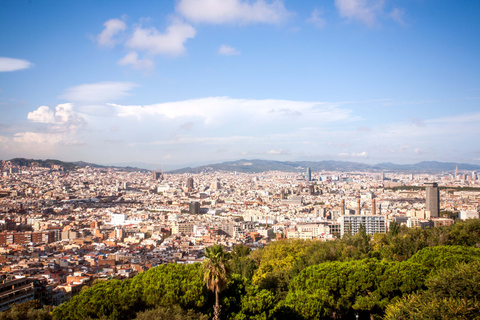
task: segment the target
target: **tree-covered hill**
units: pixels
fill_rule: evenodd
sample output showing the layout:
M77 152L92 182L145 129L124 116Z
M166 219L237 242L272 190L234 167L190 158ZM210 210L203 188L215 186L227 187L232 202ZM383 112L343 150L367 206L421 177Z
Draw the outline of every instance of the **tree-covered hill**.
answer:
M457 222L450 226L423 229L393 228L390 233L370 236L362 229L355 235L329 242L294 240L284 240L273 242L264 248L252 251L244 246L237 246L234 251L223 256L229 267L222 269L228 281L226 287L219 294L221 310L219 319L302 319L362 319L480 319L480 219ZM48 308L38 309L15 307L9 312L0 313L0 319L117 319L121 320L140 319L211 319L214 314L215 294L207 289L204 279L205 270L199 263L191 265L170 264L155 267L128 280L112 280L95 284L52 311Z

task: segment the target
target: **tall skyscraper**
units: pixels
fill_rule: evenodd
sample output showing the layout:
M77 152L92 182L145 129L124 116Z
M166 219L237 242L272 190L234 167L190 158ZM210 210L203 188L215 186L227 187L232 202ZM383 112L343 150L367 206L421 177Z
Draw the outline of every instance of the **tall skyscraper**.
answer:
M435 182L431 183L426 183L426 211L430 211L430 216L431 218L435 217L439 217L440 207L440 199L438 186L439 185Z
M194 187L194 181L192 177L190 177L187 179L186 186L187 184L187 188L193 189Z
M193 201L189 203L189 213L192 214L200 214L200 203L196 201Z
M309 185L308 188L308 194L310 195L314 195L315 192L314 185Z
M311 172L311 168L309 167L307 167L306 174L306 181L312 181Z

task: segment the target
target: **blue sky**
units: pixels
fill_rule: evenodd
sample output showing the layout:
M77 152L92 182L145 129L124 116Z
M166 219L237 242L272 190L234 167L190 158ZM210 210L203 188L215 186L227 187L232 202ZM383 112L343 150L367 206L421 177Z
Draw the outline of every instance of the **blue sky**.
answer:
M410 163L428 160L480 163L480 2L436 0L343 0L277 1L263 0L93 1L20 1L0 1L0 160L16 157L53 158L69 161L83 160L102 164L140 162L179 166L239 159L312 160L330 159L371 163L387 162Z

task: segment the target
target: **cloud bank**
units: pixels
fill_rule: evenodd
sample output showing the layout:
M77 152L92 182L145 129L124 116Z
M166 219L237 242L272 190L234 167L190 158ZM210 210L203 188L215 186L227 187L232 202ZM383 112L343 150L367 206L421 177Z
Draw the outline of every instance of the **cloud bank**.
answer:
M272 2L267 2L263 0L250 1L232 0L180 0L175 8L177 12L190 21L197 23L222 24L229 23L234 23L247 24L258 23L277 24L287 19L290 13L286 10L282 1L276 0Z
M16 59L5 57L0 57L0 72L9 72L16 71L29 68L32 66L32 63L26 60Z

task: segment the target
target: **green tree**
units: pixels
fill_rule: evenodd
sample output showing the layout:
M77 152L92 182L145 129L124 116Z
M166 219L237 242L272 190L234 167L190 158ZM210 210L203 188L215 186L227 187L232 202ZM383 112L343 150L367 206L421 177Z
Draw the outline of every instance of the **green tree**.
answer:
M51 320L52 318L51 312L54 308L50 306L43 306L43 308L40 308L38 300L33 300L23 303L14 305L8 310L4 312L0 312L0 320Z
M400 232L400 225L395 221L394 221L389 224L389 235L393 237L397 236Z
M184 309L194 309L198 311L204 307L207 297L207 292L203 284L202 276L199 271L200 264L187 265L179 264L168 264L153 268L139 274L132 279L122 280L110 280L99 283L86 290L82 291L70 300L54 309L52 318L65 320L74 319L102 318L114 320L125 320L134 319L138 312L159 307L169 307L177 305Z
M423 292L406 296L387 307L384 320L431 319L461 319L465 320L470 319L480 319L480 302L478 298L480 295L480 261L476 261L469 264L460 264L452 269L443 269L439 271L437 275L427 280L426 283L427 290Z
M290 288L284 304L298 313L306 319L339 319L353 317L357 312L374 318L382 315L388 303L396 298L422 288L428 273L428 269L420 265L407 262L384 262L373 259L366 259L361 261L331 262L312 266L305 269L290 282Z
M230 274L229 261L229 254L223 251L223 247L219 245L215 245L205 249L205 258L202 264L202 269L204 276L204 281L208 289L215 293L215 297L214 316L214 320L220 320L221 307L219 303L219 293L226 288Z
M231 253L231 258L230 262L231 268L232 273L238 274L250 280L251 279L256 268L256 265L254 261L248 257L251 252L250 248L244 245L237 245Z
M408 260L412 262L421 264L430 269L434 273L443 268L451 269L460 263L469 263L475 261L480 261L480 249L478 248L459 246L437 246L435 247L426 247L419 251Z
M160 320L208 320L207 316L190 309L191 310L184 310L176 305L171 307L159 307L150 310L139 312L134 320L149 320L153 319Z

